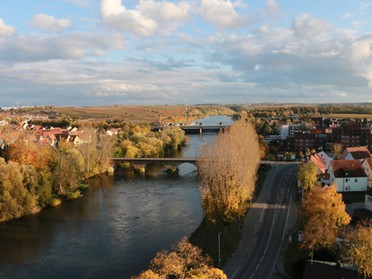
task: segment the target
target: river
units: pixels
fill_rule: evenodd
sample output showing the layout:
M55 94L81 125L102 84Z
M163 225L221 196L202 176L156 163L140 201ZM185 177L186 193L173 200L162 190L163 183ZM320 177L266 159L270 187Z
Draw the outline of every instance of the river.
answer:
M61 206L47 208L36 214L0 224L0 278L128 278L132 275L136 275L147 268L151 260L158 251L169 248L183 236L190 236L203 219L195 165L182 164L176 174L169 174L154 164L145 174L136 174L131 170L118 170L113 176L103 175L91 180L90 189L83 198L65 202ZM179 156L186 157L197 157L201 144L212 142L214 135L206 134L204 135L191 135L189 143ZM229 118L219 116L200 120L205 125L216 125L222 121L224 125L232 123Z

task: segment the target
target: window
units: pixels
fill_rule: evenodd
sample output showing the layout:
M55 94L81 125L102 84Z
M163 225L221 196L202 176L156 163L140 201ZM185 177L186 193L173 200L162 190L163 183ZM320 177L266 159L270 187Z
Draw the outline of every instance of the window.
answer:
M344 180L347 182L350 180L347 178Z
M355 179L355 182L358 182L358 179Z

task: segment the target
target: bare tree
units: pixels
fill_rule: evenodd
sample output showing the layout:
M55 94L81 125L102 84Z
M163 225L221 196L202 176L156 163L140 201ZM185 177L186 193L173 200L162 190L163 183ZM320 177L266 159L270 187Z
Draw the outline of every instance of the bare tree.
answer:
M247 209L248 201L252 199L255 188L256 174L259 164L260 156L260 152L257 134L251 124L243 118L232 125L229 130L218 135L215 139L213 145L207 145L202 148L200 160L198 162L198 169L201 180L201 186L202 206L205 212L206 218L213 223L220 221L226 223L230 223L238 217L244 215Z

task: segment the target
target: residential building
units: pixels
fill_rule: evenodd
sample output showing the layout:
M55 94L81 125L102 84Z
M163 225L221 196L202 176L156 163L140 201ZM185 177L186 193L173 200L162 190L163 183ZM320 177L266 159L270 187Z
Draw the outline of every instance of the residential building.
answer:
M361 160L332 160L330 166L329 170L330 180L330 184L335 184L338 192L367 191L367 176L360 161Z
M362 161L367 158L371 157L371 154L368 149L364 146L358 146L356 147L347 147L344 151L341 157L341 159L346 160L360 160Z
M371 188L372 188L372 157L370 157L363 160L362 165L365 172L368 178L368 187Z

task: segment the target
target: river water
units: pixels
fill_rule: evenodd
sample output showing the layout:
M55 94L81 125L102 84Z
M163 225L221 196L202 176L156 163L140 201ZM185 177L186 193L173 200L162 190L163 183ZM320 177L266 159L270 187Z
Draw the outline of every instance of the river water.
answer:
M181 164L178 173L169 174L156 165L151 166L144 174L136 174L131 170L118 170L113 176L105 175L92 179L90 189L83 198L65 202L59 207L45 209L37 214L0 224L0 278L128 278L145 270L158 251L169 248L183 236L190 236L203 219L195 165ZM197 157L201 144L213 142L213 134L191 135L189 143L179 156L186 157ZM205 125L216 125L222 121L224 125L232 123L230 119L220 116L198 121Z

